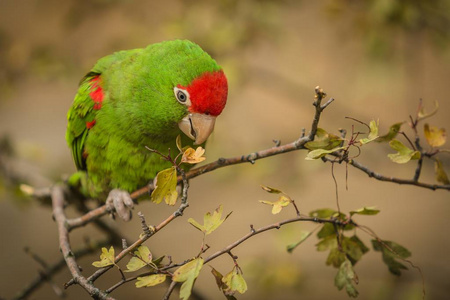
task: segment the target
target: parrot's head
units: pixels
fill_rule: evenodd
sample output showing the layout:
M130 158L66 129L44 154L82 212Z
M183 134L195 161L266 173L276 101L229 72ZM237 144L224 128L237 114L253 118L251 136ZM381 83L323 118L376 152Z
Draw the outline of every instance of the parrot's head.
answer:
M227 99L228 89L227 80L222 70L210 72L205 72L195 79L187 86L183 86L179 84L173 88L174 96L179 103L186 107L187 114L181 120L178 125L182 132L194 141L194 144L203 144L212 132L214 128L216 117L220 115L225 106Z

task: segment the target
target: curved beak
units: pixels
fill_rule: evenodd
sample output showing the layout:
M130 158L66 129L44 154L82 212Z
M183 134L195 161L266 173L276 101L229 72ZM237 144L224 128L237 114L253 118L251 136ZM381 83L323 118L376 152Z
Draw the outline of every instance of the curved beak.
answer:
M182 132L186 134L190 138L195 141L194 144L197 145L204 143L213 131L216 117L214 116L196 113L191 113L182 119L178 124L178 125Z

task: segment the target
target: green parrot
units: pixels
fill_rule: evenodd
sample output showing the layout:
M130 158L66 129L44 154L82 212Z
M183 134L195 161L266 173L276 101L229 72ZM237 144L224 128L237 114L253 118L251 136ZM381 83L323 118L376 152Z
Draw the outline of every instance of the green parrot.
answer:
M86 196L105 199L109 210L115 208L118 214L125 220L130 220L133 203L129 193L149 183L159 171L172 166L169 162L161 159L159 155L146 149L145 146L166 153L169 149L176 149L176 137L181 134L183 145L202 145L213 131L216 118L223 110L227 101L228 87L227 80L221 67L195 43L185 40L173 40L150 45L146 48L121 51L100 59L88 74L82 79L77 93L67 116L68 120L66 139L72 153L78 172L78 181L82 183Z

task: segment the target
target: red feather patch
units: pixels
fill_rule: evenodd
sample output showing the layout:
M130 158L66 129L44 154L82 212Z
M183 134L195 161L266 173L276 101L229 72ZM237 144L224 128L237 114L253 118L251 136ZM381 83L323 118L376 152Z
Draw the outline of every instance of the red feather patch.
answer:
M95 125L96 121L95 118L94 120L89 122L90 121L86 122L86 126L89 130L90 129Z
M94 101L94 105L93 109L98 110L102 107L102 103L104 96L103 90L101 86L100 85L100 80L101 82L100 76L96 76L90 81L91 85L90 92L89 94L93 101Z
M189 92L191 103L189 110L193 112L218 116L224 108L227 100L228 89L227 80L223 71L221 70L216 72L206 72L201 76L193 80L191 84L187 87L177 86L181 88L185 89Z

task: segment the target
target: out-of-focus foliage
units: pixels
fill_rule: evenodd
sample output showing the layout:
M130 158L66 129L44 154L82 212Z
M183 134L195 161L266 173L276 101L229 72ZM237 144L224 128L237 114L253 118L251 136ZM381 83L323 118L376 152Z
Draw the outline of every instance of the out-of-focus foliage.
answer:
M422 34L440 46L447 46L450 40L450 0L436 0L432 1L420 0L363 0L359 1L343 0L330 0L326 6L326 10L332 15L352 20L351 26L356 30L366 39L369 51L373 54L382 55L387 55L395 44L397 40L403 36L414 38L418 43Z

